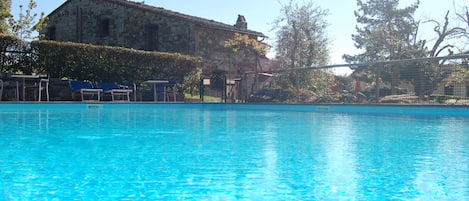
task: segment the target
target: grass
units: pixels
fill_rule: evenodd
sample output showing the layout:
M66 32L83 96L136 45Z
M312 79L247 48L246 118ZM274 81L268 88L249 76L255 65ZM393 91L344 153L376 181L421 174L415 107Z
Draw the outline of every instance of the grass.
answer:
M219 97L208 96L204 96L204 102L215 103L221 102L221 98ZM197 95L185 94L185 98L191 100L200 100L200 99L199 95Z

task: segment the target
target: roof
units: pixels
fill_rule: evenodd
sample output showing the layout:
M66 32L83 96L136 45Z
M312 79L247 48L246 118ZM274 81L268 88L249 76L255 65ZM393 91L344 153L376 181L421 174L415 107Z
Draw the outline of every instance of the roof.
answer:
M233 25L230 25L215 21L194 16L188 15L173 11L165 9L161 7L156 7L152 6L142 3L135 2L127 0L103 0L105 1L132 8L140 9L174 18L177 18L185 21L190 22L203 27L222 30L227 31L235 32L257 36L262 37L267 37L263 33L246 29L240 29ZM73 0L68 0L63 4L53 11L48 15L51 15L67 4Z

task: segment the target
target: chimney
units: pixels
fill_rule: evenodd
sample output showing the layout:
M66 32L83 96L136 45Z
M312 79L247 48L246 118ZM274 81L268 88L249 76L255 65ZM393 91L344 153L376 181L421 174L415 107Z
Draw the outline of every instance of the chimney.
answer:
M239 29L247 29L247 23L245 17L242 15L238 15L238 17L235 27Z

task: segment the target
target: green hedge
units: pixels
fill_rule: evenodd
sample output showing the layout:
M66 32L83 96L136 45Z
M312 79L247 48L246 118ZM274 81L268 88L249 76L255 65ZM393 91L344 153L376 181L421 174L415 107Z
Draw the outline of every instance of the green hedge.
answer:
M18 73L31 74L29 73L46 74L54 78L64 78L80 80L105 81L118 82L127 81L133 83L138 83L156 77L163 77L178 83L178 90L192 92L198 91L198 84L201 74L201 59L197 57L193 57L176 53L150 52L117 47L99 46L79 43L48 41L41 40L28 43L12 35L0 34L0 72Z
M80 80L109 81L118 82L127 81L137 83L156 77L163 77L181 83L188 76L192 76L199 70L202 59L176 53L149 52L118 47L100 46L79 43L48 41L41 40L31 42L31 47L37 58L34 68L37 73L47 74L51 77L75 79Z
M20 39L13 35L7 34L0 34L0 72L15 72L19 71L24 72L28 72L31 70L31 66L32 58L28 44Z
M7 34L0 34L0 47L2 52L6 51L7 50L15 49L15 47L19 46L24 44L24 42L20 39L13 35Z

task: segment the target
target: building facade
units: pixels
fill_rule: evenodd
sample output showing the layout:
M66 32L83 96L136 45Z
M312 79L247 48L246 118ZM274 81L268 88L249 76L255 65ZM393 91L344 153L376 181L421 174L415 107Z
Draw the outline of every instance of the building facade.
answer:
M235 25L229 25L211 20L183 14L165 9L127 0L69 0L48 15L47 25L43 30L44 39L50 40L93 44L98 45L116 46L149 51L174 52L203 58L204 72L210 72L214 70L222 70L227 72L228 76L233 78L240 77L240 72L230 50L224 48L224 42L232 38L235 33L246 34L261 42L266 36L261 33L247 29L247 23L243 16L239 15ZM254 59L246 58L252 65L248 65L248 69L242 69L248 71L256 71L257 65Z

